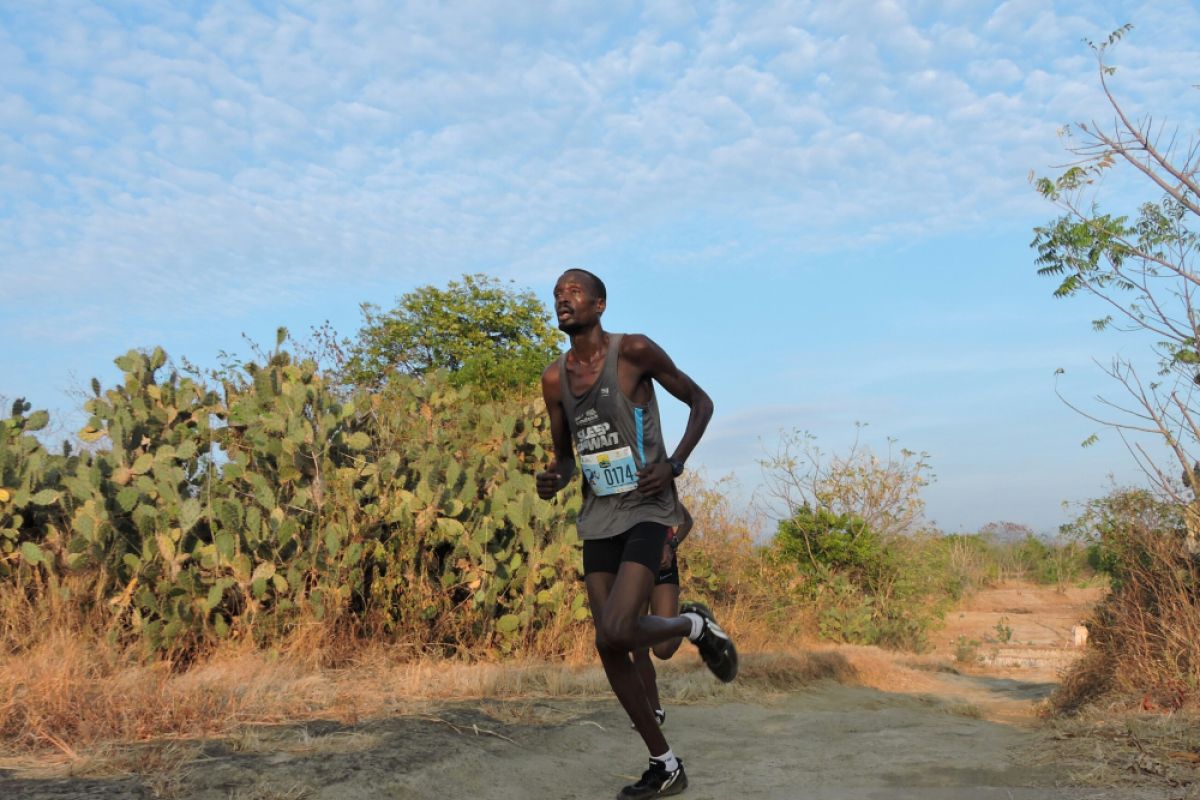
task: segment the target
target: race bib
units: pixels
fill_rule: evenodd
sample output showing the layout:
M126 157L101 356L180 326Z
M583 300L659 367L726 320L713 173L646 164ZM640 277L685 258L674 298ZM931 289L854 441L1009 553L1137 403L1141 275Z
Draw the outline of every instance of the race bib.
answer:
M599 496L603 496L624 493L634 490L637 484L637 470L631 449L627 446L597 453L581 454L580 459L583 472L593 493Z

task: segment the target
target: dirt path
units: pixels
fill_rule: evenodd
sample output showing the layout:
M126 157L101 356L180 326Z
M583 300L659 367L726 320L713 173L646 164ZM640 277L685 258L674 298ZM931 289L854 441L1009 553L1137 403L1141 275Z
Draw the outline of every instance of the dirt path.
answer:
M982 593L951 618L933 656L900 660L870 648L838 648L826 656L845 659L860 686L825 679L794 693L774 695L756 704L738 701L669 706L666 733L688 768L690 798L851 798L1153 798L1177 796L1154 790L1071 788L1068 771L1040 756L1046 735L1034 725L1033 705L1052 689L1055 669L1069 658L1070 627L1094 595L1048 596L1044 590L1017 587ZM38 798L115 797L268 800L387 798L493 798L497 800L611 797L640 771L646 754L614 701L551 701L446 705L427 715L378 719L351 726L330 722L248 729L235 739L179 745L178 764L149 780L137 777L57 780L0 779L0 796ZM985 661L972 666L953 659L961 636L979 642L978 653ZM1022 664L1000 658L1008 648L1042 650L1044 657ZM984 642L1002 616L1014 631L1008 642Z

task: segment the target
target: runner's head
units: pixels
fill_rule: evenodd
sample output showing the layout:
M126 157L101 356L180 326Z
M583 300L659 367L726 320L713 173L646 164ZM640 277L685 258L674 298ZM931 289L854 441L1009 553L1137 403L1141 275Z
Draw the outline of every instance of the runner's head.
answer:
M601 279L587 270L572 268L565 271L556 283L554 290L555 311L560 329L570 335L597 324L606 307L606 287Z

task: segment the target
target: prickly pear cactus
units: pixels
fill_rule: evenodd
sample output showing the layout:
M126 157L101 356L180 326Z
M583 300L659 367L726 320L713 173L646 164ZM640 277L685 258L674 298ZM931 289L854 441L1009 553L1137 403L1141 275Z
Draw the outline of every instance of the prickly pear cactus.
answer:
M554 504L537 500L533 475L547 459L549 433L544 411L532 402L477 401L442 375L396 378L382 393L349 397L329 386L312 362L297 362L280 349L225 380L219 390L167 369L167 354L158 348L148 354L134 350L115 360L124 375L121 384L103 391L97 381L85 407L90 419L79 435L89 449L78 454L50 455L34 435L48 419L20 402L0 425L0 579L16 580L68 570L94 581L94 591L113 615L114 635L138 637L151 651L179 651L234 635L269 643L307 619L401 640L419 647L517 652L547 630L560 630L587 619L573 524L580 505L579 490L568 490Z
M68 456L57 457L48 453L34 434L45 428L50 419L46 411L30 412L32 405L18 398L12 406L10 416L0 421L0 579L26 580L31 569L48 563L47 545L59 545L63 536L61 515L58 509L61 493L58 487Z

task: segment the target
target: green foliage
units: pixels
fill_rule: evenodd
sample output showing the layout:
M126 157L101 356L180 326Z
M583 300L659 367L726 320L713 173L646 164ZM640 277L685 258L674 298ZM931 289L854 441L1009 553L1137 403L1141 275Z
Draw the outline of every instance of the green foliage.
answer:
M795 431L783 434L777 453L762 463L768 474L768 491L788 509L770 545L770 558L778 564L789 565L800 574L796 590L805 602L816 604L820 635L834 640L917 650L926 649L928 634L940 618L949 596L940 575L915 556L910 535L916 527L924 505L919 492L932 479L926 454L891 447L883 459L855 440L846 456L828 455L819 449L810 433Z
M995 583L1001 577L1002 571L993 543L988 537L980 535L950 534L938 537L930 537L925 540L927 544L926 553L923 563L930 569L942 575L944 590L952 600L957 600L972 592Z
M1089 571L1087 550L1076 542L1052 542L1030 535L1009 546L1008 562L1012 571L1016 574L1040 584L1063 587L1077 580Z
M1076 542L1052 544L1035 537L1025 527L1006 524L989 526L990 531L1021 532L1018 538L1000 538L993 532L970 535L925 534L881 536L857 516L801 507L791 518L781 521L769 548L769 557L777 564L790 565L800 577L794 590L800 601L815 608L820 635L832 640L921 651L928 646L928 638L952 603L970 592L1004 578L1021 578L1063 587L1088 572L1086 548Z
M816 436L798 429L782 432L777 450L759 463L765 472L767 493L783 507L786 516L796 515L804 507L820 509L839 516L850 515L865 527L885 537L918 529L924 506L920 491L934 479L927 453L896 447L896 440L889 438L887 452L881 457L859 440L866 423L856 423L856 434L847 454L828 454L816 445Z
M111 611L113 637L136 637L152 651L187 651L230 635L270 640L306 619L343 620L350 630L402 638L420 647L520 649L564 613L574 623L587 617L578 584L579 548L569 530L582 498L572 489L555 505L536 501L533 474L549 443L548 422L538 406L521 399L470 403L442 372L397 377L376 394L360 392L349 399L332 390L311 361L296 363L282 350L228 375L219 391L177 374L161 375L167 355L158 348L149 354L132 351L116 360L124 382L87 401L89 421L79 435L97 449L74 456L50 455L32 434L48 417L20 401L0 424L0 579L22 583L54 581L69 573L89 589L75 600L101 603Z
M452 385L473 387L475 396L498 397L535 386L544 367L558 355L561 336L549 323L550 313L531 291L520 291L486 275L464 275L461 282L451 281L445 289L426 285L400 297L395 308L385 311L371 304L363 304L364 324L351 348L344 372L348 383L369 388L382 386L395 373L422 375L438 369L448 370Z
M780 556L795 561L806 570L819 573L823 568L848 573L859 583L873 587L886 563L885 554L881 537L867 526L865 521L851 514L836 514L824 509L813 509L806 505L800 507L791 518L781 521L777 529L775 543Z
M1179 504L1163 499L1144 489L1128 488L1116 490L1107 495L1084 504L1079 515L1064 528L1064 533L1082 543L1090 566L1109 577L1114 591L1120 591L1133 575L1147 569L1153 557L1147 548L1151 531L1155 536L1183 539L1186 531L1185 511Z
M928 635L943 613L950 596L945 587L942 572L930 568L922 555L923 540L881 536L858 517L801 506L791 518L781 521L771 545L772 558L795 566L804 577L801 592L818 607L818 626L822 637L850 643L871 644L921 651L928 646Z

